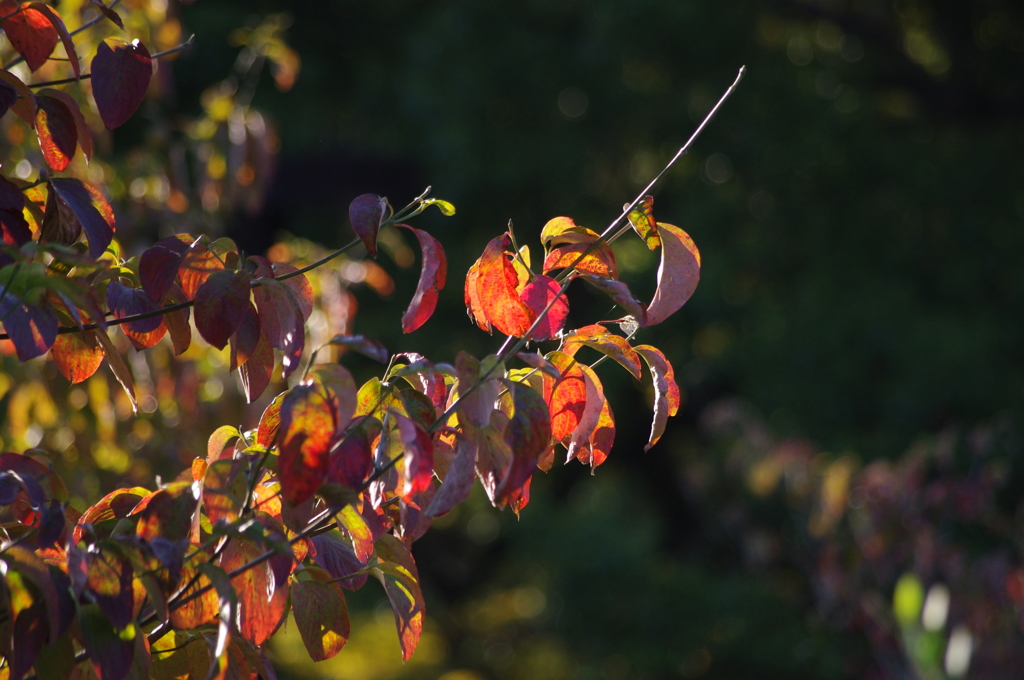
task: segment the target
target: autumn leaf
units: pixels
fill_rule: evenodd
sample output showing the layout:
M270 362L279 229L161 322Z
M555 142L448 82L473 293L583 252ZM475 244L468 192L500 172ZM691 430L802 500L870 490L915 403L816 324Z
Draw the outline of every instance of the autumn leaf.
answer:
M140 257L139 264L139 278L142 287L155 302L162 300L178 275L179 266L194 240L190 235L182 234L160 240L144 251Z
M575 271L605 278L617 279L618 272L613 251L607 244L602 242L588 252L589 244L574 244L556 247L547 254L544 261L543 272L546 274L556 270L572 267Z
M654 251L661 243L658 227L653 217L653 196L647 195L627 214L627 218L636 233L642 238L649 249ZM622 209L628 208L629 204L625 204Z
M373 194L363 194L352 201L349 207L349 219L355 233L365 246L369 255L375 258L377 254L377 236L388 207L387 199Z
M372 572L383 584L394 614L397 631L404 661L409 661L420 640L425 612L424 602L415 562L405 545L392 535L384 534L376 543L377 562Z
M0 175L0 239L3 243L14 244L20 246L31 240L32 234L27 221L23 213L25 198L20 188ZM5 84L0 80L0 89Z
M647 362L652 376L654 391L654 415L651 432L648 443L645 447L645 452L655 445L664 433L668 417L676 414L680 406L681 396L678 386L674 379L674 372L672 367L661 351L651 345L639 345L634 348Z
M115 229L114 211L98 189L73 178L52 178L49 183L49 187L80 224L84 230L89 243L89 253L92 258L98 258L111 243Z
M56 9L41 2L32 2L29 8L39 11L50 23L53 28L56 32L65 49L68 60L71 64L76 79L81 76L81 69L74 43L72 37Z
M14 0L5 0L0 5L0 15L7 17L2 21L2 26L12 46L24 58L31 71L35 71L45 64L60 38L47 16L27 3L20 5Z
M388 363L390 359L390 353L383 344L364 335L335 335L327 344L344 348L355 351L374 360L384 364Z
M106 299L109 309L117 319L148 313L153 315L148 318L121 324L122 329L129 338L137 351L154 346L167 331L159 312L161 307L152 300L144 290L130 288L112 280L107 286Z
M393 420L404 451L404 456L402 462L404 484L401 496L410 497L427 489L433 477L433 443L432 438L423 427L412 419L392 410Z
M35 117L35 127L40 148L48 166L58 172L64 171L70 163L75 151L78 141L77 127L73 114L65 103L54 97L36 94L37 109Z
M427 232L402 224L397 226L408 229L414 233L420 244L422 252L422 260L421 273L415 294L402 319L403 332L410 333L418 329L428 320L435 310L438 298L438 293L445 285L447 273L447 260L441 244Z
M329 466L329 453L331 442L337 426L337 416L332 402L319 386L310 384L296 386L286 394L280 408L280 429L278 433L278 445L280 453L278 467L283 497L289 504L298 505L314 494L324 480Z
M315 662L322 661L333 657L341 650L347 641L350 633L350 624L345 597L341 588L325 570L315 567L308 567L301 572L291 588L292 604L297 628L311 659Z
M289 590L288 578L277 579L271 560L250 568L230 580L237 596L238 610L237 616L238 632L251 644L260 646L272 635L287 613ZM242 536L228 542L219 567L229 574L263 554L264 547Z
M23 362L46 353L56 340L58 327L57 318L48 306L37 306L28 304L12 293L5 291L0 298L0 317L9 336L14 345L19 360Z
M136 648L135 637L142 634L133 623L127 629L117 631L97 604L82 604L79 609L79 620L84 648L88 654L92 668L99 680L122 680L129 674L135 655Z
M520 495L523 485L527 483L536 468L539 457L547 447L552 435L551 421L547 407L543 399L535 390L524 384L504 381L511 397L513 411L505 431L504 438L512 454L511 464L508 471L497 490L498 502L511 503Z
M480 273L481 260L478 259L471 267L466 275L464 296L467 313L471 321L484 331L491 334L492 328L484 310L481 300L478 286Z
M672 224L658 223L662 244L661 261L658 272L658 285L651 303L647 306L645 322L640 323L644 326L651 326L662 322L680 308L692 295L699 281L700 269L700 253L687 233Z
M152 60L146 47L136 39L131 44L115 38L107 38L99 44L91 65L94 98L104 124L110 130L117 128L128 120L144 99L152 76Z
M506 254L506 249L512 244L508 232L490 241L479 261L479 272L477 278L477 293L480 306L487 321L501 333L521 337L525 335L536 318L536 314L520 297L517 287L518 279L513 266Z
M303 322L307 321L312 312L315 299L313 288L304 274L296 274L281 281L291 292L302 316ZM276 279L293 274L298 271L293 265L286 263L274 263L270 266Z
M202 238L192 243L188 250L179 261L178 272L178 278L183 292L187 300L194 300L200 286L214 273L225 269L224 264L216 254Z
M218 349L223 349L242 321L250 306L250 287L248 274L241 271L221 271L213 274L199 287L194 302L196 328L205 340Z
M635 378L639 380L641 376L641 367L640 358L625 338L611 333L603 326L599 324L594 324L576 330L564 337L561 351L573 357L580 347L585 346L590 347L613 359L625 368Z
M544 376L544 396L550 415L550 430L555 441L560 442L570 435L579 424L586 407L587 394L586 385L578 362L567 354L558 351L547 354L547 359L561 371L561 376L557 381Z
M628 315L633 317L640 326L646 325L647 315L647 308L635 298L625 283L592 275L581 275L580 278L607 295Z
M602 410L606 400L602 384L593 369L584 364L578 364L582 374L586 392L585 406L576 427L569 436L566 463L578 456L583 446L589 443L590 438L599 423Z
M563 327L569 311L568 299L565 294L561 292L561 285L551 278L544 275L537 275L523 289L520 296L523 301L538 318L547 309L547 313L537 325L531 335L531 340L542 341L556 337Z
M68 94L62 91L50 88L39 90L39 94L57 99L65 104L74 119L78 144L86 158L87 163L91 161L94 149L91 131L77 101Z

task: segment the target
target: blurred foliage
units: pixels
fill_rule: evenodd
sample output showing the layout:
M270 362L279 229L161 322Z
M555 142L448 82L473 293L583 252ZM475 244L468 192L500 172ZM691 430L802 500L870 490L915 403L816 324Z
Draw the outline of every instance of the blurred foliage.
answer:
M349 259L315 284L325 311L310 326L314 337L354 325L397 351L416 350L436 361L451 361L455 346L479 355L498 345L462 321L461 272L510 218L524 242L557 214L598 229L671 157L744 63L749 70L740 90L657 192L657 215L688 230L703 251L703 281L675 327L643 334L676 364L688 407L657 449L640 457L646 422L628 409L649 396L613 371L605 383L620 419L618 447L595 479L561 468L539 480L521 523L485 508L481 497L416 544L431 614L422 649L402 668L386 611L371 596L351 602L358 632L331 670L293 663L294 627L275 646L282 670L297 677L594 678L942 677L966 631L972 677L1019 676L1024 592L1020 538L1022 339L1024 168L1014 161L1024 143L1024 11L1010 0L943 3L927 0L530 1L517 3L222 0L185 5L141 0L158 50L197 33L191 51L161 65L150 98L133 121L97 142L106 155L78 173L104 173L118 200L119 237L131 253L172 230L228 234L249 252L264 252L282 233L303 237L278 247L279 259L316 258L315 242L334 246L350 239L344 208L363 191L387 194L399 205L429 184L460 208L456 219L423 216L448 249L452 274L436 320L406 340L380 298L407 299L416 281L407 246L394 234L381 264ZM5 362L0 384L5 449L41 446L61 454L55 465L80 499L93 499L117 479L149 484L154 473L173 475L205 445L204 433L234 418L249 427L263 406L244 411L220 353L198 350L176 363L163 346L130 358L137 376L173 372L139 391L152 399L136 419L105 372L69 392L50 364ZM30 177L33 165L20 121L6 115L4 133L17 176ZM654 265L645 249L617 251L623 276L641 296L651 291L629 275ZM573 289L573 308L601 314L603 302ZM947 611L939 624L936 609L946 587Z

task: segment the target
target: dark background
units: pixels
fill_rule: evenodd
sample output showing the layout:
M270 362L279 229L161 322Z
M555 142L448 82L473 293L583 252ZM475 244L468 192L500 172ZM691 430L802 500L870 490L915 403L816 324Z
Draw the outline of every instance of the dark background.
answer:
M922 437L1002 416L1015 422L1021 408L1024 185L1024 9L1010 0L607 1L285 2L220 0L183 6L180 16L197 43L174 67L178 102L198 109L199 93L232 69L228 32L255 17L286 11L293 21L286 37L303 59L299 79L287 94L261 83L252 102L275 122L282 142L275 179L259 212L235 214L225 228L248 252L262 250L284 231L336 246L351 239L346 204L359 193L378 192L400 207L427 186L459 208L453 219L427 212L417 223L440 238L449 256L449 282L436 317L414 335L401 336L398 321L418 274L382 260L399 284L390 302L364 296L355 330L380 338L394 351L419 351L435 361L451 361L458 347L482 357L502 342L478 332L465 317L461 290L465 270L511 218L521 243L533 242L545 220L563 214L600 231L670 158L745 64L744 82L693 148L656 189L655 215L688 231L703 253L702 281L693 299L663 327L643 331L638 340L659 346L675 365L686 403L659 447L643 454L649 420L644 387L610 365L602 373L620 426L615 451L593 480L575 464L536 479L534 500L519 523L506 511L495 530L473 531L481 501L416 544L435 633L446 641L436 663L385 672L427 676L462 668L465 677L669 678L878 677L867 652L878 641L831 621L816 604L814 588L785 557L767 578L744 560L744 534L731 535L716 505L691 490L688 461L717 454L699 425L710 404L740 398L779 436L805 436L823 451L853 454L858 460L897 459ZM547 593L542 614L495 622L478 613L499 593L529 586ZM635 247L619 255L624 277L641 298L652 292L656 258ZM610 318L606 302L573 290L574 319ZM373 609L377 592L353 604Z

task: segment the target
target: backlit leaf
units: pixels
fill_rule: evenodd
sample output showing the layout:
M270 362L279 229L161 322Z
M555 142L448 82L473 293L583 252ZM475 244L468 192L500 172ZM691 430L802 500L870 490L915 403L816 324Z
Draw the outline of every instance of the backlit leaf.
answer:
M418 571L411 555L405 545L392 535L386 533L377 541L376 549L378 561L373 572L383 584L394 614L403 660L408 661L417 647L421 634L425 612L424 601L418 578Z
M73 539L75 544L82 540L85 533L85 524L92 524L95 530L101 537L105 537L116 521L128 516L143 498L151 494L147 489L140 487L118 489L109 493L94 505L87 509L79 519L73 534ZM108 523L107 532L103 531L103 523Z
M84 230L89 243L89 253L91 257L98 258L110 244L115 230L115 223L113 210L99 190L74 178L52 178L48 185L79 222Z
M591 467L591 471L606 460L614 443L615 431L615 421L608 401L605 399L602 407L597 426L591 434L587 443L582 446L577 454L577 459L582 463Z
M537 275L525 287L521 293L522 300L533 312L535 316L539 316L547 309L547 313L535 328L531 336L532 340L543 341L555 337L561 330L564 325L569 309L568 300L565 294L561 292L561 285L546 275Z
M634 348L647 361L652 377L654 392L654 415L649 442L645 447L645 451L654 446L664 433L668 417L676 413L680 405L680 394L678 386L674 379L674 372L671 365L660 350L652 346L646 345L639 345Z
M578 225L571 218L562 216L549 220L544 226L540 235L540 240L547 250L559 246L573 244L581 244L588 245L598 239L600 235L589 228Z
M649 326L661 323L681 307L692 295L698 284L700 272L700 255L694 243L686 232L673 225L658 222L662 244L661 261L658 272L658 285L653 298L646 311L646 320L640 325Z
M57 99L65 104L74 119L78 144L86 158L87 163L90 162L94 152L92 134L78 103L68 94L62 91L50 88L39 90L38 95L48 96Z
M591 437L598 425L603 407L606 402L603 387L597 375L588 365L578 364L582 372L586 390L586 403L578 424L569 437L566 462L579 455L582 447L589 443Z
M139 517L135 533L141 538L148 541L159 538L174 542L184 541L189 537L193 515L197 508L197 496L198 486L188 482L174 482L144 497L128 516Z
M527 385L506 381L505 384L511 396L513 411L505 431L504 438L512 453L512 460L508 472L497 490L498 502L511 503L521 495L521 489L528 481L536 468L538 459L547 447L552 435L550 416L544 400L537 392Z
M387 199L373 194L363 194L352 201L349 207L349 219L355 233L365 246L370 256L375 258L377 254L377 236L387 210Z
M128 396L133 406L133 411L137 413L138 403L135 393L134 380L131 372L128 368L121 356L105 331L100 330L96 332L96 337L103 349L109 365L116 378Z
M19 245L23 245L31 240L32 234L27 221L23 213L25 198L20 188L6 178L0 177L0 239L4 243ZM6 84L0 81L5 87Z
M167 331L161 315L155 313L162 307L154 302L144 290L130 288L112 280L107 286L106 297L107 305L115 318L119 319L149 313L154 314L148 318L121 324L122 329L137 350L141 350L154 346Z
M311 285L304 274L300 274L281 281L292 293L302 315L303 321L307 321L312 312L315 299L315 295ZM271 268L276 278L298 271L293 265L286 263L274 263Z
M232 579L232 585L238 597L238 613L237 620L239 633L253 645L260 646L271 636L283 619L287 611L289 590L287 578L278 578L270 560L248 569ZM229 541L220 565L228 574L263 554L264 548L243 536Z
M581 258L579 257L590 248L589 244L582 243L560 246L552 249L545 257L543 271L546 274L556 270L572 267L575 271L604 278L617 279L618 273L613 250L605 243L600 243Z
M165 312L163 316L163 322L171 339L174 354L178 356L185 352L191 344L191 326L189 322L190 314L189 308L186 307L175 311ZM185 301L183 292L177 285L173 285L168 291L164 299L166 304L179 304Z
M296 624L304 644L312 660L316 662L331 658L341 650L347 641L350 633L350 623L344 594L341 588L326 571L315 567L308 567L303 573L309 577L300 579L292 585L292 602Z
M250 307L250 293L249 276L243 271L222 271L212 274L199 288L195 297L195 324L198 331L207 342L218 349L223 349L240 324Z
M297 368L298 362L294 354L296 347L300 356L304 342L304 325L299 307L293 295L285 285L273 279L263 279L263 285L253 288L253 295L259 315L261 331L271 346L280 349L284 354L283 360L284 378Z
M271 381L275 363L273 351L265 335L261 332L256 347L246 363L238 368L240 378L246 397L247 403L252 403L261 396Z
M28 3L21 4L22 11L18 12L19 4L14 0L4 0L0 5L0 15L5 16L2 26L11 44L17 52L23 56L30 69L34 71L44 65L60 39L57 32L47 17Z
M336 419L336 430L340 431L348 426L357 407L357 390L350 372L344 367L338 364L321 364L312 368L309 373L309 380L314 383L320 385L321 389L332 398Z
M490 241L480 259L480 266L477 278L477 292L482 310L487 321L501 333L518 337L525 335L536 318L536 313L520 298L517 288L517 276L505 250L512 244L508 232Z
M0 69L0 81L14 88L18 100L12 104L10 108L15 114L30 126L34 126L36 107L34 94L17 76L4 69ZM0 12L4 11L3 6L17 6L12 0L7 0L0 4Z
M51 25L56 31L65 49L69 62L70 62L76 78L80 78L81 72L77 54L72 37L69 33L63 21L55 9L41 2L32 2L30 8L39 11L49 21Z
M640 358L625 338L609 332L605 327L599 324L594 324L577 330L563 339L562 351L573 357L581 346L588 346L610 357L624 367L635 378L639 380L641 376L641 367Z
M218 613L218 597L216 591L211 589L171 610L170 615L171 624L177 629L191 629L211 622ZM192 584L182 592L181 601L186 600L203 589L211 585L208 577L199 571L199 564L207 558L201 551L196 550L197 546L193 545L189 547L189 554L195 552L196 556L184 564L177 587L176 592L188 584Z
M547 359L561 371L561 376L557 381L544 376L544 397L550 413L550 431L555 441L560 442L570 435L579 425L586 407L587 393L586 384L578 362L567 354L555 351L548 354Z
M448 467L442 484L426 509L425 513L429 518L444 514L467 499L471 490L475 475L475 466L477 450L477 445L470 438L458 436L455 455Z
M236 611L238 607L237 597L231 582L222 568L207 562L199 565L199 571L210 580L217 595L219 611L218 616L218 634L212 649L212 661L217 667L217 680L226 677L229 661L228 647L233 623L236 619ZM214 668L210 667L210 674L214 674Z
M477 260L471 267L466 275L464 296L467 313L473 323L486 332L491 333L491 325L487 317L482 304L478 288L481 264L481 260Z
M258 314L255 307L250 300L247 305L243 305L243 314L235 333L230 338L230 370L234 370L240 366L244 365L256 351L261 337L261 329Z
M91 65L93 93L101 117L107 129L117 128L128 120L144 99L152 76L152 60L146 47L137 40L130 43L114 38L107 38L99 44Z
M431 435L414 420L396 412L392 412L398 435L401 441L404 453L402 463L404 486L401 495L407 497L425 491L428 487L433 477L433 441Z
M342 442L335 445L331 453L327 477L328 482L334 484L343 484L352 489L359 489L372 469L372 443L381 430L381 423L374 418L362 417L359 424L355 426Z
M116 546L106 544L98 551L90 552L87 556L87 590L91 600L96 603L113 626L120 630L129 625L132 621L135 601L133 585L134 574L131 563Z
M64 171L70 163L78 143L78 134L74 116L64 101L37 93L36 98L37 109L35 119L35 127L41 151L48 166L58 172Z
M644 241L650 250L655 250L661 243L657 225L653 216L653 196L648 195L644 197L638 205L628 213L627 218L634 230ZM629 204L625 204L622 209L627 209Z
M281 405L278 445L280 451L278 470L284 500L293 505L298 505L314 494L319 486L324 482L329 465L329 450L337 424L337 416L332 402L320 387L306 384L297 386L287 393Z
M213 273L224 270L224 264L212 250L201 240L197 240L182 257L179 262L178 271L178 276L185 298L193 301L199 288Z
M447 260L441 244L427 232L404 225L396 225L413 231L420 244L422 252L422 264L420 277L415 294L402 319L403 332L410 333L418 329L428 320L435 310L438 298L438 293L445 285L447 273Z
M281 417L280 412L282 403L288 392L282 392L266 407L259 422L256 438L256 444L268 448L274 444L277 438L280 426Z
M357 558L350 542L339 531L336 530L313 536L312 541L316 549L315 561L336 579L341 587L354 591L360 589L365 583L368 577L366 573L359 573L365 567L366 561L361 561Z

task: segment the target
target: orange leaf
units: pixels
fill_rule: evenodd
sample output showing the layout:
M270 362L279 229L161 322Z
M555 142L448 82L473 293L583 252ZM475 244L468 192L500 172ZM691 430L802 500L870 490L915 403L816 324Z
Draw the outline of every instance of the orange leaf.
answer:
M511 243L510 236L507 232L489 242L480 260L480 266L477 282L477 293L485 317L500 333L521 337L525 335L536 318L536 314L520 297L516 287L518 279L514 268L506 252Z
M283 497L289 504L298 505L313 495L323 482L329 465L329 449L338 422L333 403L319 386L306 384L295 387L286 394L280 407L280 429L278 433L278 444L280 452L278 467Z

